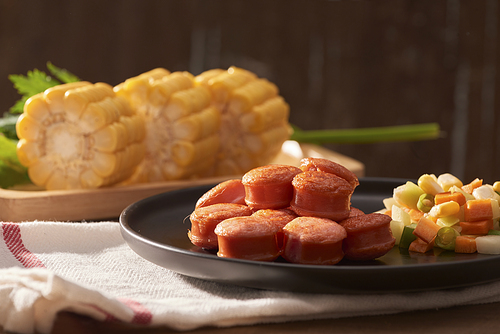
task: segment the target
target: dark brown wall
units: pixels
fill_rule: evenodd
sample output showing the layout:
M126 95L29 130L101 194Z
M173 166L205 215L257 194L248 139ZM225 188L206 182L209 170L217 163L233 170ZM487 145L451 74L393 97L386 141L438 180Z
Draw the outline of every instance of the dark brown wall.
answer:
M489 183L500 179L500 136L496 131L500 122L499 16L500 4L495 0L460 1L456 0L392 1L194 1L70 0L38 1L0 0L0 110L7 110L18 98L6 75L13 73L24 73L33 68L45 69L46 60L68 69L86 80L116 84L129 77L159 66L172 70L187 70L195 74L207 69L234 65L249 69L277 83L292 109L291 121L305 129L345 128L439 122L444 133L443 139L423 142L350 145L329 145L330 148L365 162L367 176L416 178L421 174L451 172L467 181L479 176Z

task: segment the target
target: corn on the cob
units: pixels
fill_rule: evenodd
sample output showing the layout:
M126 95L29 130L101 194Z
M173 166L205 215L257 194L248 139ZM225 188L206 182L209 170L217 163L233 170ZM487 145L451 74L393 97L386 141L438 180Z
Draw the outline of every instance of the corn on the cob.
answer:
M58 189L98 188L119 182L129 177L145 154L143 141L145 133L144 122L132 109L126 100L116 95L110 85L103 83L78 82L54 87L32 97L26 102L23 113L17 122L16 129L19 139L17 151L20 162L28 168L28 173L33 183L49 190Z
M259 79L254 73L241 69L232 67L227 70L215 69L207 71L195 77L187 72L172 72L159 68L129 79L114 88L117 95L126 97L137 112L144 118L146 126L146 152L144 160L131 178L126 181L130 183L171 180L202 176L229 175L241 174L255 167L270 162L279 151L283 142L289 137L290 131L288 123L289 106L279 94L277 87L265 79Z
M220 112L215 106L211 105L211 92L206 88L195 84L194 76L187 72L170 72L164 69L159 68L127 80L114 88L117 95L126 97L133 107L144 120L146 125L146 152L143 160L132 177L125 181L130 183L172 180L204 175L214 163L216 155L220 145L220 141L218 133L220 125Z
M288 121L289 111L289 106L279 94L278 88L272 83L265 79L259 78L253 73L237 67L231 67L227 70L216 69L204 72L196 77L197 84L208 88L213 94L212 104L221 110L221 124L219 132L221 143L212 173L216 175L228 175L241 174L257 166L269 163L275 155L279 152L284 141L289 138L290 130Z

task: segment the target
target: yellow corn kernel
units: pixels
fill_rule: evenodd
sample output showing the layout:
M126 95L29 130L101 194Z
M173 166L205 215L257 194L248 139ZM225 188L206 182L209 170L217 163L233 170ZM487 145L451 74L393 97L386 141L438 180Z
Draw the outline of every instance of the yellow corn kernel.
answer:
M211 97L209 92L204 86L197 86L197 87L175 92L170 98L167 105L164 110L164 115L169 121L173 121L199 111L208 107L211 101Z
M204 109L198 113L182 118L175 122L173 129L174 137L180 139L194 141L216 132L220 126L220 112L214 107L209 107Z
M219 138L216 136L212 136L201 140L193 143L193 142L184 141L182 140L176 141L172 148L173 159L178 165L182 166L186 166L190 164L204 156L209 156L214 155L217 151L219 144Z
M281 96L276 96L259 105L255 106L250 112L246 113L240 117L240 122L242 129L246 132L261 132L268 128L273 127L279 124L286 123L289 115L289 106Z
M16 132L19 138L23 138L27 140L37 140L41 135L42 129L42 124L41 124L31 117L24 113L18 118L16 125Z
M195 82L198 85L204 85L208 87L210 80L216 77L225 72L223 69L212 69L204 72L197 76L196 75Z
M33 119L41 123L48 117L50 117L50 111L48 106L44 99L42 94L38 94L33 96L27 100L24 106L24 113L28 115Z
M22 139L18 141L17 148L17 155L19 160L22 165L27 166L33 163L38 160L41 156L40 147L36 142L25 140L27 139Z
M121 124L112 124L97 131L92 134L93 145L95 149L104 152L112 152L116 150L124 147L127 143L127 133L125 125Z
M92 169L87 169L80 174L80 183L84 189L89 189L98 188L102 186L104 182L102 178L97 175Z
M84 83L62 85L52 88L32 98L25 106L25 111L20 117L16 125L19 138L17 153L21 163L28 168L28 175L33 183L49 190L56 189L73 189L104 186L114 184L130 176L139 162L132 152L142 158L144 147L144 123L131 109L127 101L116 96L111 86L102 83L92 84ZM42 118L42 114L46 114L41 122L35 121ZM129 148L138 145L139 150Z
M89 103L101 101L107 97L114 97L115 95L111 86L105 83L97 83L74 88L75 89L70 88L66 91L63 102L64 113L65 113L67 119L71 121L77 121L86 108Z
M238 88L251 81L256 79L256 75L246 70L234 67L230 67L228 70L223 72L217 76L213 77L208 81L208 85L213 94L214 99L215 103L225 103L234 89Z
M285 127L276 127L261 133L257 135L253 134L249 135L245 137L246 147L249 151L256 155L260 155L267 149L276 142L282 142L289 137L289 130Z
M35 161L30 164L28 170L28 175L31 181L35 184L40 185L45 185L49 177L54 171L53 165L51 161L46 157L42 157L42 158Z
M115 110L114 101L110 99L105 99L105 100L98 102L88 104L84 111L80 117L81 126L82 130L88 133L96 131L107 125L117 121L120 117L120 113L116 108Z
M434 196L438 193L440 193L444 192L444 189L438 184L437 179L435 175L423 174L418 180L418 186L427 194Z
M234 90L229 99L228 106L229 112L238 113L243 113L249 111L254 106L262 104L267 100L274 97L278 94L278 88L272 83L265 79L256 79Z
M495 181L497 182L494 182L493 186L493 190L497 192L498 193L500 193L500 181Z
M158 80L152 81L151 86L151 92L149 96L149 103L150 103L156 106L164 105L168 100L173 93L187 89L192 88L194 84L193 80L194 80L193 76L188 72L175 72L171 74L163 77Z
M453 201L448 201L450 202L446 202L436 205L434 205L431 209L429 213L429 215L434 217L439 218L450 216L457 214L460 210L460 206L457 202Z
M442 187L445 192L449 191L450 188L454 186L461 188L463 185L462 181L453 175L449 173L446 173L439 175L437 179L437 183Z
M150 94L152 85L155 81L160 79L170 74L170 72L163 68L155 68L155 69L145 72L137 76L128 79L122 83L114 87L113 89L117 95L125 96L129 101L129 102L135 110L140 107L143 101L149 99Z
M65 94L69 89L73 89L89 85L91 83L84 81L79 81L81 82L76 82L63 85L59 85L52 87L48 89L43 92L43 98L50 107L50 112L54 114L58 113L62 113L64 110L64 100Z

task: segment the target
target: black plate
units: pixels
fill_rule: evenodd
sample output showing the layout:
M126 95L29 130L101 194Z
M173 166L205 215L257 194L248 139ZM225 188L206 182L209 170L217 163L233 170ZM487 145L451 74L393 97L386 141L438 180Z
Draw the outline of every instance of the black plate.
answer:
M198 187L169 192L147 198L131 205L123 211L120 217L121 232L128 245L140 256L158 265L181 274L202 279L254 288L300 292L329 293L379 293L426 290L468 286L500 279L500 256L475 254L456 254L452 252L435 249L434 253L420 254L404 252L397 247L377 260L359 263L345 261L333 266L300 265L281 262L260 262L234 259L220 258L191 244L187 236L187 230L191 227L187 216L192 212L196 200L212 186ZM400 179L363 178L356 189L352 199L352 205L366 212L378 211L383 208L382 200L391 196L394 188L407 181Z

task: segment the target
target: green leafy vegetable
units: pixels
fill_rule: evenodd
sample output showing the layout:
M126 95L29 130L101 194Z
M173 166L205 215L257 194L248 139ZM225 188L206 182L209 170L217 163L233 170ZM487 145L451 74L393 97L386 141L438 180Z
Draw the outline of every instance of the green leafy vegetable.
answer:
M69 83L81 81L77 76L71 73L67 70L66 69L62 69L54 65L50 62L47 62L47 67L52 74L54 76L59 79L62 83Z
M17 140L18 138L16 132L16 124L17 120L20 116L18 115L7 114L4 118L0 118L0 135L3 134L8 138L13 140Z
M9 75L9 79L14 85L20 95L22 96L20 100L16 102L14 106L10 108L9 112L13 114L19 114L23 112L24 105L27 99L36 94L40 93L49 88L63 83L67 83L79 81L79 78L64 69L62 69L48 62L47 67L52 75L51 76L42 71L35 69L32 71L28 71L26 76L15 74Z
M22 113L24 104L28 98L45 90L56 85L61 84L56 80L49 76L45 73L36 69L32 71L28 71L27 76L21 75L9 75L9 79L22 97L9 111L12 113Z
M21 165L18 159L16 151L16 141L9 139L2 135L0 135L0 188L7 188L12 186L21 184L30 183L30 180L27 173L27 168Z

